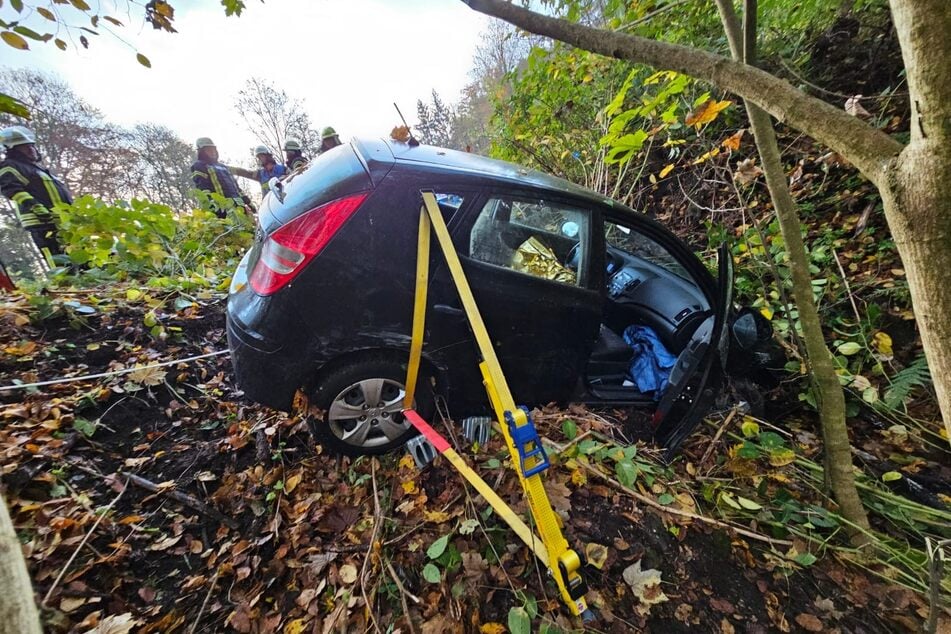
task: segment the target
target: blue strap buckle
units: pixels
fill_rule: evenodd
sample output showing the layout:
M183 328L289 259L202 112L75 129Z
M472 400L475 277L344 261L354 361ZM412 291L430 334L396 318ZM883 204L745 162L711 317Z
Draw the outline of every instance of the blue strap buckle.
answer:
M523 411L527 422L522 425L516 426L515 417L512 412L506 411L504 415L512 440L518 452L520 461L520 470L525 478L533 476L547 469L550 465L549 461L531 418L529 411L524 405L518 408Z

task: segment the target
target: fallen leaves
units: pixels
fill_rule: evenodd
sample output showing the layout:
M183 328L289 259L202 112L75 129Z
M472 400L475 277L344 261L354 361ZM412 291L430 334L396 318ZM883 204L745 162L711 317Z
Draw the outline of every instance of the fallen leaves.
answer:
M668 598L661 589L661 571L654 569L642 570L642 562L639 560L622 571L623 580L631 587L634 596L638 598L640 605L636 608L639 614L645 615L649 613L651 606L668 601Z
M124 613L117 615L110 615L103 618L95 628L87 634L128 634L136 626L142 623L142 621L133 617L132 613Z
M742 185L748 185L756 180L764 172L755 163L755 159L751 157L738 162L734 171L733 176L735 181Z
M137 384L149 386L154 386L162 384L165 380L166 370L152 366L137 366L137 369L127 374L128 380Z
M808 632L821 632L825 630L822 621L814 615L809 613L801 613L795 617L795 622Z
M357 579L357 571L355 566L351 564L345 564L340 567L339 573L340 580L347 585L355 583Z
M608 556L608 548L602 544L594 543L588 543L585 547L585 556L588 564L602 570Z

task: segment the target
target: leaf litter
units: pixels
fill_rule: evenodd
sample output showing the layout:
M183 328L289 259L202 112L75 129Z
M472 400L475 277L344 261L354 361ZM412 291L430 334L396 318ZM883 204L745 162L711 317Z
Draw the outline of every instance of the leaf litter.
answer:
M336 458L314 446L306 420L247 403L233 384L227 357L213 357L183 365L37 389L0 392L0 475L38 598L50 594L43 613L47 632L352 632L392 623L396 632L579 631L581 624L568 618L552 585L525 548L441 459L421 473L400 454L375 460ZM574 548L590 561L584 568L599 631L819 631L899 632L921 622L922 597L830 556L802 567L768 544L690 517L703 493L684 488L688 474L665 465L648 444L625 451L626 413L573 407L537 410L539 432L561 448L545 483ZM98 289L97 311L81 315L65 312L35 324L25 298L11 294L0 308L0 347L11 352L0 361L2 384L98 373L216 351L224 342L223 302L184 303L159 315L173 336L155 339L145 316L156 309L128 301L125 288ZM524 514L520 489L497 433L484 448L459 450L505 498ZM748 494L728 497L750 518L762 511ZM710 440L706 437L684 451L691 468ZM60 293L53 302L88 301L88 294Z

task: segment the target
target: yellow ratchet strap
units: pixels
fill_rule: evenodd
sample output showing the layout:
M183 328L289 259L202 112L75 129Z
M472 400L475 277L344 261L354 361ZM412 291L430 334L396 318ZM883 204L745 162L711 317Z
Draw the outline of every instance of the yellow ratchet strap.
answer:
M418 254L427 256L418 258L413 331L410 362L408 369L406 408L411 407L413 394L409 387L415 389L423 338L429 258L429 224L435 233L463 305L482 357L480 367L487 392L509 449L513 464L524 489L532 516L537 527L548 561L539 555L555 580L563 599L574 615L581 616L587 611L585 582L579 573L580 558L569 546L561 531L558 517L552 508L543 484L541 474L548 462L526 409L517 407L511 394L491 341L432 191L422 191L423 205L421 212ZM529 531L528 535L519 535L538 554L530 540L535 536ZM450 458L454 466L459 466Z

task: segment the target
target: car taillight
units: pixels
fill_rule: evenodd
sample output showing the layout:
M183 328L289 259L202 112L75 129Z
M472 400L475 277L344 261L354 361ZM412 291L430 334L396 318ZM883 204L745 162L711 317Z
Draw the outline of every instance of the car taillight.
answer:
M324 204L303 214L275 231L263 243L260 256L251 274L249 282L254 291L262 296L272 294L293 280L327 244L337 231L352 215L367 197L367 191Z

